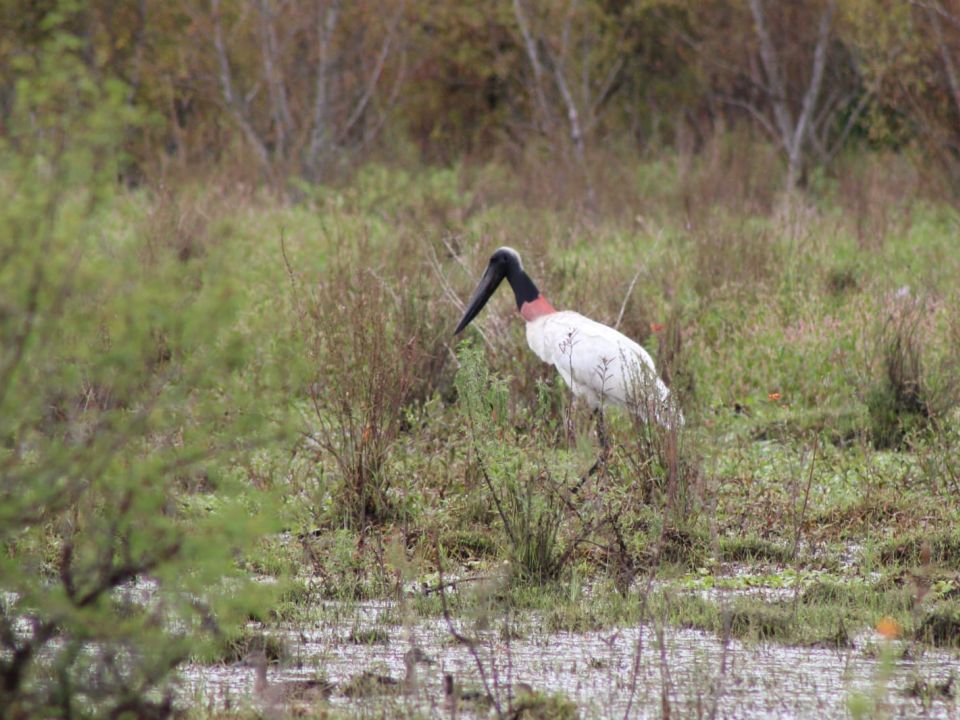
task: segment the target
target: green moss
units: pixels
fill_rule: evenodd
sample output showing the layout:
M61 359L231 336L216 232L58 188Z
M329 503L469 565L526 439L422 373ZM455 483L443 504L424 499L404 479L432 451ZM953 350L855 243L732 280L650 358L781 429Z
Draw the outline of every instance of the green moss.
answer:
M749 563L760 562L783 563L791 559L792 549L784 545L752 535L733 537L722 537L719 541L719 547L720 559L725 562L740 562Z
M520 693L513 703L510 717L519 720L575 720L580 717L576 704L561 693L546 693L533 691Z
M270 662L286 659L289 655L289 651L282 637L251 628L245 628L238 633L228 638L223 638L216 648L213 654L206 654L197 659L207 663L233 663L245 661L251 653L263 651Z
M878 550L880 562L884 564L915 565L930 563L960 572L960 532L953 529L946 529L932 532L915 532L904 537L894 538L881 544Z
M453 529L441 537L441 545L452 560L462 562L475 559L496 557L497 545L495 539L489 529L479 530L469 528Z
M916 639L940 647L960 647L960 602L954 601L944 601L937 604L925 611L916 628L914 635Z
M385 644L390 643L390 634L386 629L378 627L372 628L353 627L347 637L347 641L354 644L366 645Z

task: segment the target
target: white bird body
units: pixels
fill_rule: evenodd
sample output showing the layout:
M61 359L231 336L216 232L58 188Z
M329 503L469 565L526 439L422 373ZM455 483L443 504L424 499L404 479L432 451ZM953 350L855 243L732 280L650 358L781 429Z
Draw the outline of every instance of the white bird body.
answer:
M553 364L575 396L582 397L594 409L601 409L611 404L625 407L646 419L652 417L665 426L672 424L670 409L670 391L657 375L652 358L642 346L616 330L573 311L556 311L526 322L527 344L542 361Z
M524 270L517 251L503 246L491 256L487 269L472 296L454 333L459 333L480 311L502 280L507 279L513 290L519 312L526 322L526 333L529 346L542 360L555 366L575 396L581 397L602 416L603 409L609 404L620 406L647 421L652 419L666 428L683 425L683 416L671 400L670 391L658 376L651 356L637 343L616 330L572 311L557 311L542 295Z

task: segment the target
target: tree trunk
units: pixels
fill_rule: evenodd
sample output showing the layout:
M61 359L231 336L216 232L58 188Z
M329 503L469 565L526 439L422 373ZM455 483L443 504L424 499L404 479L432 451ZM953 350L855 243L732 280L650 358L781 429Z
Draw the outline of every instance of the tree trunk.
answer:
M288 138L292 125L286 91L279 67L279 56L274 26L272 6L270 0L258 0L257 4L260 16L259 31L261 42L261 52L265 79L269 92L275 134L274 157L280 159L286 158Z
M519 0L513 0L513 6L514 14L522 35L526 52L534 73L534 94L543 126L547 130L552 124L552 118L544 90L543 71L536 45Z
M213 40L218 60L221 90L225 104L250 145L254 151L264 171L269 172L270 165L268 151L262 140L248 120L243 108L238 101L233 87L231 70L225 44L223 38L219 0L211 0L211 7L213 19Z
M759 51L767 81L768 92L781 145L787 158L787 173L785 186L788 193L796 192L804 173L807 157L805 150L808 143L811 126L821 91L829 46L831 26L837 0L828 0L820 19L810 78L801 105L799 113L795 120L789 105L787 90L782 68L782 62L770 33L762 0L749 0L759 44Z
M328 127L329 123L329 103L328 80L330 61L330 48L340 9L340 0L333 0L326 7L324 12L318 12L318 60L315 83L315 94L309 146L306 161L306 168L310 178L314 181L320 180L322 157L325 153L330 134Z

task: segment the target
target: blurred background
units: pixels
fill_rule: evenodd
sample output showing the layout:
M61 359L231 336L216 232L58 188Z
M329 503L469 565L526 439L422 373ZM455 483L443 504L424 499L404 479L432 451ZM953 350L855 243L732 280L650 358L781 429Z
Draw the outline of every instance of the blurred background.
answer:
M9 136L18 80L31 74L39 51L53 34L67 33L92 82L116 85L125 105L138 110L140 122L120 128L127 157L120 172L128 184L189 174L220 173L245 182L267 181L289 189L294 180L332 182L372 159L406 165L472 163L498 158L515 165L548 160L564 168L593 201L611 159L675 152L701 154L720 138L734 137L737 156L771 151L779 156L776 175L762 181L789 188L808 186L851 152L905 152L924 167L923 181L943 189L957 186L960 131L960 8L954 0L844 0L789 2L709 0L622 0L356 1L212 0L205 2L142 0L60 3L7 0L0 11L0 134Z

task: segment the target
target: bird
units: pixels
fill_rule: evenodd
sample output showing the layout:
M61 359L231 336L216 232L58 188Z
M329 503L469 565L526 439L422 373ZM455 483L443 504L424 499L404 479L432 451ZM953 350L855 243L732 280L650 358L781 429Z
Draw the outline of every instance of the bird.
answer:
M526 322L526 336L529 347L544 362L553 364L575 397L583 398L594 411L597 422L597 433L602 451L601 457L588 473L592 474L605 462L608 446L604 425L604 408L608 405L623 407L646 422L653 421L668 430L683 426L683 416L671 397L670 391L658 375L652 358L643 347L617 330L570 310L557 310L543 295L524 269L519 252L505 245L497 249L490 257L485 271L469 300L454 333L459 335L479 313L505 278L512 288L519 313Z
M394 695L409 694L415 691L418 685L417 670L417 664L432 665L436 662L418 647L413 647L404 654L405 675L402 680L370 671L366 671L352 678L350 682L343 688L343 695L350 697L362 697L371 695L386 694Z
M270 683L267 674L268 659L266 653L261 649L249 654L244 660L244 664L254 667L255 675L254 693L269 712L284 707L298 706L311 707L328 699L335 689L332 683L323 678L310 678L294 679ZM278 713L268 712L271 716Z

